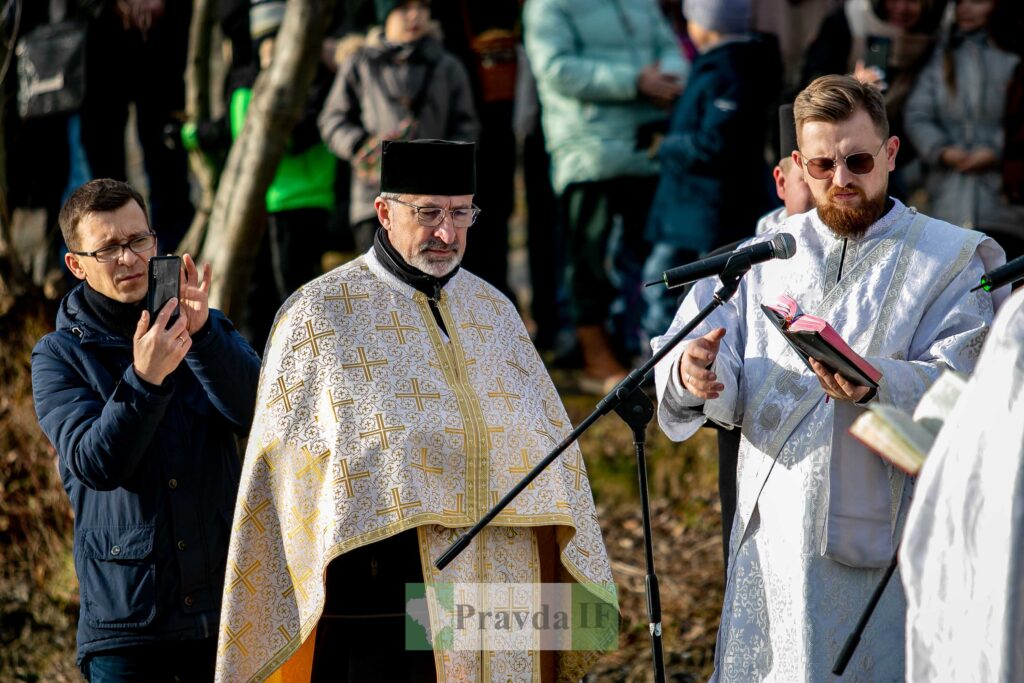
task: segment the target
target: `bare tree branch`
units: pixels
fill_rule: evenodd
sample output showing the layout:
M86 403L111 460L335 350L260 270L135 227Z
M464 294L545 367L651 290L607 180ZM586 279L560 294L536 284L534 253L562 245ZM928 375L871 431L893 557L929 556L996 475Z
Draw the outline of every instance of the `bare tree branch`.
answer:
M211 116L211 58L212 38L215 21L216 0L194 0L189 39L188 63L185 76L186 94L186 120L193 122L208 120ZM201 150L189 151L190 167L201 189L201 195L191 227L178 248L181 253L196 253L201 250L213 205L218 179L217 169L209 161Z

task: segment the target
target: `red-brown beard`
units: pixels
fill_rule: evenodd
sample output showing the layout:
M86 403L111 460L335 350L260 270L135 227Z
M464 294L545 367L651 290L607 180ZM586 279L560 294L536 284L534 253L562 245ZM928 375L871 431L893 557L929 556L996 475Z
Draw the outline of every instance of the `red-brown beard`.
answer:
M884 189L878 195L869 198L860 188L852 187L838 188L833 186L828 189L826 202L822 205L815 202L820 219L839 237L846 238L850 237L858 238L864 235L870 226L882 216L887 195ZM856 207L845 206L833 201L834 197L839 191L848 192L855 192L861 200L860 205Z

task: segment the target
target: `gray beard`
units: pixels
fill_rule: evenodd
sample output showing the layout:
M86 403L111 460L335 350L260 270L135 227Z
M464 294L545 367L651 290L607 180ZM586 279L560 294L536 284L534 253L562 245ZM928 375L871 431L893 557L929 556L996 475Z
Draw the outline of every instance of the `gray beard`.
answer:
M440 259L429 257L424 253L417 253L410 260L410 264L421 271L435 277L442 277L450 273L459 265L461 258L457 252L452 251L447 259Z

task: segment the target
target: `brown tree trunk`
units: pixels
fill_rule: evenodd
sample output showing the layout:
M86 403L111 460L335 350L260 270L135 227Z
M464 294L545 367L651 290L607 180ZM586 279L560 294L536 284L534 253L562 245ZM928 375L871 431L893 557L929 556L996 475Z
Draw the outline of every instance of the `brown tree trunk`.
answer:
M211 74L212 38L215 21L216 0L194 0L190 30L188 62L185 75L186 95L186 120L192 122L208 120L211 116ZM189 152L190 168L201 189L201 195L191 227L179 246L179 253L197 253L201 250L213 205L217 182L217 170L200 149Z
M305 102L321 52L321 45L334 5L334 0L288 0L283 23L277 37L273 62L257 79L244 128L232 147L217 191L201 256L214 267L210 304L237 321L241 318L253 265L259 248L264 226L258 218L264 210L266 192L285 150L286 142Z

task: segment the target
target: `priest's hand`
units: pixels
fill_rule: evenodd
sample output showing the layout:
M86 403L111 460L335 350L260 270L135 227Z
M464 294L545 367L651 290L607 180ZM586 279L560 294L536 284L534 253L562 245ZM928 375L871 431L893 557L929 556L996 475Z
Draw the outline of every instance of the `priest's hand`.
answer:
M208 319L209 311L208 304L212 270L209 263L204 264L202 282L200 283L197 266L189 254L185 254L182 260L183 264L179 294L181 304L180 309L182 316L186 318L188 335L193 335L201 329Z
M695 396L705 399L716 399L724 388L723 384L717 382L717 376L710 368L718 354L720 343L726 332L725 328L716 328L707 334L690 342L680 359L679 368L679 377L684 388Z
M856 403L861 402L871 392L871 388L857 384L825 365L810 357L811 366L826 394L836 400L850 401Z

